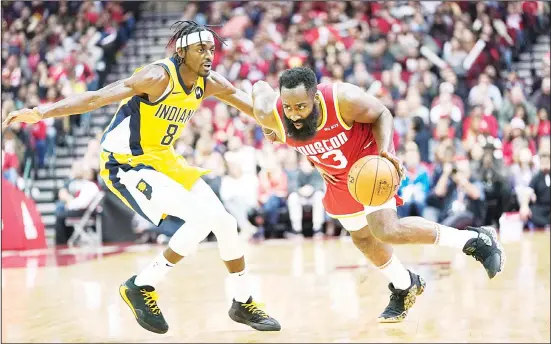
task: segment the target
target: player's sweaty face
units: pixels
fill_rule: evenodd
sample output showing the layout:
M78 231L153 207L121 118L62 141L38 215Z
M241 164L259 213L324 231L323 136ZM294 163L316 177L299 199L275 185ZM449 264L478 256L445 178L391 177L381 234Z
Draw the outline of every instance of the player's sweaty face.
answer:
M316 103L314 94L308 92L303 84L294 88L289 89L284 87L281 90L281 94L282 106L284 114L284 124L286 129L287 135L294 139L304 141L310 139L315 135L319 118L319 109Z
M192 71L196 72L199 76L203 77L207 77L210 73L212 66L212 62L214 58L215 50L215 44L211 42L205 42L201 43L197 43L189 46L186 54L185 55L185 63Z

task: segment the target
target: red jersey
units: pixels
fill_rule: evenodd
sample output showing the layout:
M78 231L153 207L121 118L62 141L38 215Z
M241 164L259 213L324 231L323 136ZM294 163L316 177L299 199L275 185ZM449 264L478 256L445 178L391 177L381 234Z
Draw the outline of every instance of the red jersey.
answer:
M321 84L317 86L321 102L321 109L320 114L322 121L315 136L309 140L305 141L298 141L286 136L286 143L302 154L307 156L309 160L329 173L336 176L347 175L354 162L363 157L370 154L377 154L376 143L371 128L371 124L359 123L354 123L351 127L346 124L339 113L338 106L336 99L336 89L335 84ZM281 99L277 100L277 111L283 123L284 117Z
M318 93L321 103L320 115L322 120L314 137L305 141L298 141L286 136L285 143L307 157L313 164L338 178L340 182L335 185L326 184L327 190L324 199L324 205L327 212L335 218L362 212L365 207L353 199L348 190L347 181L348 172L355 162L366 155L378 155L378 150L372 130L372 124L354 122L350 127L344 122L339 111L338 101L336 97L336 84L329 83L317 85ZM276 103L276 111L284 129L284 114L280 97ZM392 142L388 152L394 153L394 146Z

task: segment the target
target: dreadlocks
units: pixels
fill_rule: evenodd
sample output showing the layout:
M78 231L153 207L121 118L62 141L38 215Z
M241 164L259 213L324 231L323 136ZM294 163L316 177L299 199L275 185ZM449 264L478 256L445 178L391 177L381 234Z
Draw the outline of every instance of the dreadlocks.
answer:
M220 44L226 45L225 40L213 30L209 27L216 27L213 25L200 25L193 21L187 21L178 21L174 23L171 27L174 31L174 27L176 27L175 31L176 31L172 37L169 41L166 47L168 47L177 42L180 38L192 33L203 31L209 31L215 38ZM176 51L173 56L178 62L180 65L183 61ZM187 53L187 46L183 48Z

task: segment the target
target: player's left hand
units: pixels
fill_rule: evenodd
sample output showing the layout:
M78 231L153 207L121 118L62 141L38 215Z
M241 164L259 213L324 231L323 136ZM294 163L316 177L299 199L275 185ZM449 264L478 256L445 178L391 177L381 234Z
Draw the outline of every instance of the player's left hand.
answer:
M275 132L275 131L272 130L268 128L263 127L262 129L264 136L269 142L274 143L280 143L281 141Z
M382 151L378 154L382 157L388 160L393 164L397 171L400 179L400 182L404 179L405 175L405 169L398 158L392 154L386 151Z
M327 172L323 169L317 166L315 166L315 167L319 172L322 177L325 181L334 185L336 185L339 181L339 179Z

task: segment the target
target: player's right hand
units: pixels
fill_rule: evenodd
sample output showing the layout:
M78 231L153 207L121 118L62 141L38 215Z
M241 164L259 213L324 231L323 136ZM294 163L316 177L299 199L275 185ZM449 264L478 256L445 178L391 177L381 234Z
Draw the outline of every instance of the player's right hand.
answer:
M330 174L321 168L316 166L317 171L318 170L322 177L325 181L334 185L336 185L339 180L334 176L331 174Z
M42 120L42 116L39 110L36 107L32 109L23 109L9 113L8 115L2 124L2 129L4 129L8 126L13 123L21 122L30 123L28 124L36 123Z
M399 159L394 155L390 153L385 150L383 150L379 152L380 156L387 159L388 160L393 164L397 171L400 182L400 183L404 180L405 176L405 168L401 163Z

